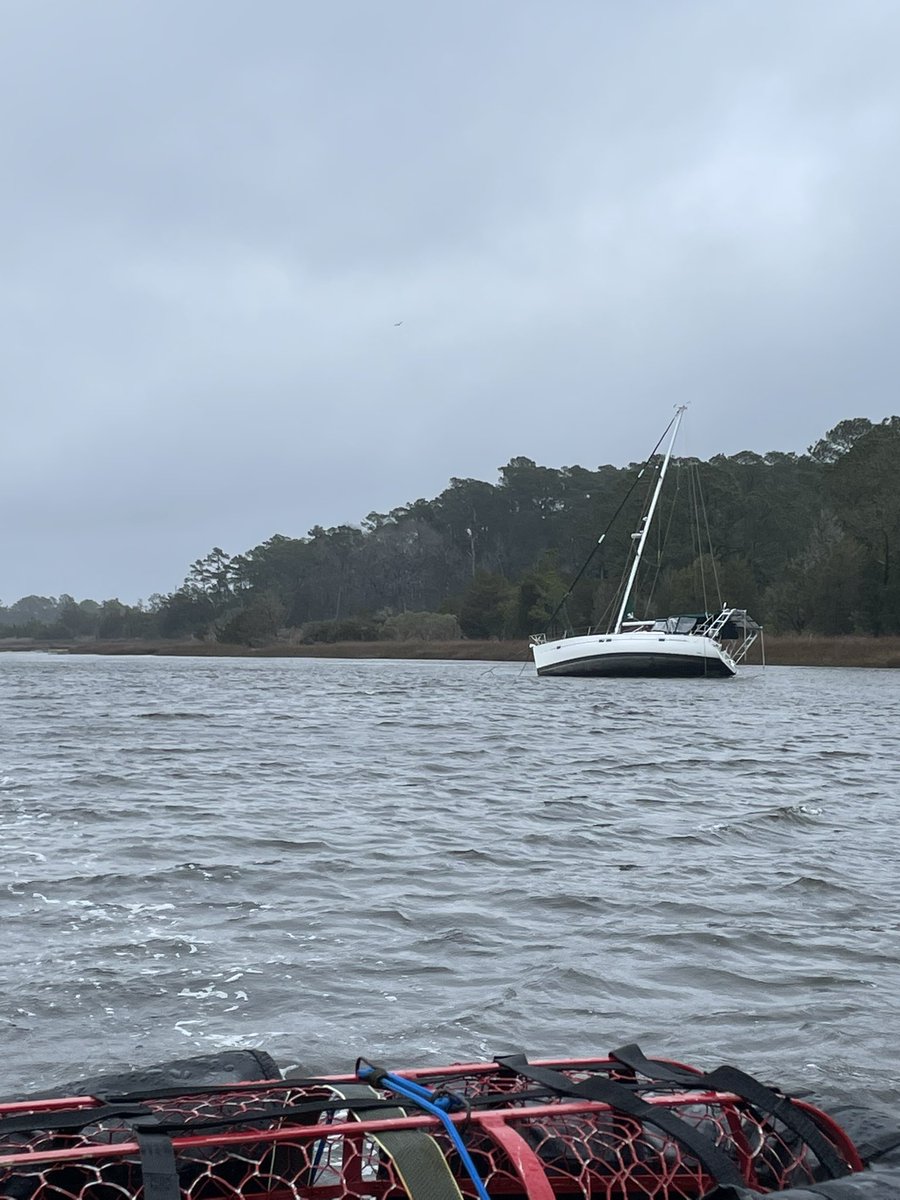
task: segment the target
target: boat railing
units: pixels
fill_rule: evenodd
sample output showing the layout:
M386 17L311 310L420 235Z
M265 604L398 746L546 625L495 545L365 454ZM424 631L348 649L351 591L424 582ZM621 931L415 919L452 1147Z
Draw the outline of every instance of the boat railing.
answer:
M623 623L622 633L653 632L674 634L680 633L706 637L727 645L732 658L739 662L758 638L761 628L743 609L725 608L718 612L700 617L675 617L653 620L631 620ZM595 635L604 636L613 632L604 625L588 625L579 627L560 628L530 635L529 644L541 645L551 641L562 641L570 638ZM676 627L676 622L689 622L683 627ZM733 634L728 628L732 624L738 632Z
M582 627L561 629L555 631L545 631L541 633L530 635L529 642L533 645L540 645L550 641L561 641L571 637L588 636L595 634L604 634L610 631L598 625L588 625Z
M730 655L737 664L746 658L748 652L759 636L759 630L757 629L748 633L740 644Z
M727 623L732 619L737 610L725 608L697 625L694 632L714 640L718 639Z
M704 622L698 624L695 633L720 642L726 649L734 662L738 663L745 659L748 652L759 636L761 628L743 609L725 608ZM736 636L724 636L730 622L740 631Z

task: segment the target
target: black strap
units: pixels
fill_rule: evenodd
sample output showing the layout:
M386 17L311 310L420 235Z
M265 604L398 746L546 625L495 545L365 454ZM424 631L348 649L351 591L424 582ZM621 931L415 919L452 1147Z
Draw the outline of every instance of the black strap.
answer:
M176 1120L158 1120L156 1127L170 1133L193 1136L215 1129L228 1129L254 1123L266 1122L271 1123L281 1120L290 1120L302 1124L315 1124L315 1119L319 1114L346 1110L353 1113L374 1110L375 1119L391 1119L396 1113L396 1102L378 1098L370 1090L369 1097L351 1097L341 1100L330 1100L323 1098L302 1102L290 1107L254 1110L235 1115L194 1121ZM297 1117L312 1116L311 1121L297 1121Z
M395 1101L376 1098L352 1098L344 1100L330 1100L323 1097L287 1107L250 1110L239 1114L193 1121L182 1118L167 1120L144 1105L106 1105L87 1108L28 1113L0 1119L0 1137L17 1132L76 1131L106 1120L116 1119L127 1125L135 1118L151 1118L155 1130L177 1135L192 1136L213 1130L237 1127L253 1123L272 1122L283 1119L297 1121L298 1117L310 1116L314 1118L320 1113L344 1110L361 1111L374 1110L375 1118L388 1119L388 1114L377 1110L396 1110Z
M124 1092L110 1092L98 1091L91 1094L96 1098L111 1103L124 1103L150 1099L165 1099L197 1096L220 1095L239 1095L252 1092L263 1093L292 1090L312 1086L329 1086L327 1081L320 1078L297 1078L282 1080L244 1081L234 1084L206 1085L190 1087L179 1087L135 1089Z
M138 1116L147 1117L152 1115L151 1110L144 1105L136 1104L108 1104L108 1105L71 1109L32 1112L10 1116L0 1119L0 1136L25 1131L64 1131L77 1130L111 1118L130 1118Z
M144 1200L181 1200L181 1193L172 1141L165 1133L145 1127L136 1131L140 1154Z
M719 1090L733 1092L761 1111L776 1118L781 1124L802 1139L817 1158L822 1168L832 1180L850 1174L850 1168L812 1119L787 1096L777 1092L736 1068L724 1065L717 1068L705 1078Z
M699 1073L647 1058L635 1043L611 1052L611 1057L651 1080L686 1085L693 1089L705 1088L734 1093L765 1115L774 1118L806 1143L830 1178L839 1178L850 1173L850 1169L828 1139L810 1117L787 1096L767 1086L739 1069L724 1065L707 1074Z
M637 1044L632 1043L610 1052L610 1058L628 1067L631 1071L644 1076L654 1082L665 1082L680 1085L687 1084L694 1088L702 1087L704 1083L704 1076L702 1072L655 1060L648 1059Z
M747 1183L735 1164L710 1138L680 1118L668 1108L650 1104L616 1082L597 1076L588 1079L582 1083L574 1083L560 1072L530 1064L523 1054L497 1057L496 1062L502 1069L543 1084L558 1094L604 1103L616 1111L653 1125L662 1130L685 1148L717 1183L743 1187Z
M506 1109L524 1104L531 1101L538 1102L553 1098L556 1094L547 1087L520 1089L513 1093L494 1091L486 1091L478 1095L464 1097L467 1109L474 1111L485 1109Z
M377 1098L371 1090L367 1096L348 1096L341 1100L328 1100L323 1098L302 1102L289 1107L250 1111L232 1116L189 1121L157 1119L156 1127L172 1134L186 1136L199 1135L212 1130L233 1128L252 1123L286 1120L302 1124L314 1124L317 1115L346 1110L352 1114L367 1113L375 1120L387 1120L396 1115L397 1104L396 1100ZM539 1101L554 1093L552 1088L543 1087L518 1091L513 1094L498 1092L486 1092L468 1099L468 1107L472 1109L508 1108L512 1099L517 1104L527 1101ZM334 1088L346 1089L350 1085L334 1084ZM307 1116L313 1117L311 1121L297 1120Z

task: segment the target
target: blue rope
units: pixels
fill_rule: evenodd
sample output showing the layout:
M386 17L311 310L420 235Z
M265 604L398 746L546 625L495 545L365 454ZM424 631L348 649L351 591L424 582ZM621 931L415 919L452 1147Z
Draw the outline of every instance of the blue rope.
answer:
M360 1058L355 1066L358 1079L380 1088L391 1091L411 1101L430 1115L437 1117L444 1127L475 1187L479 1200L491 1200L481 1179L462 1138L456 1126L448 1115L450 1110L465 1107L465 1102L449 1094L437 1095L419 1084L376 1067Z

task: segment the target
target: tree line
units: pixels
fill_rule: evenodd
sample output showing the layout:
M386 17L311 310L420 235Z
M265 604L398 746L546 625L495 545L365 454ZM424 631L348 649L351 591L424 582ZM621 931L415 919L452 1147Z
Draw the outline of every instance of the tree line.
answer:
M283 638L308 642L390 638L519 638L557 626L576 628L606 626L621 590L623 568L659 465L641 473L641 465L549 468L519 456L500 469L497 484L455 477L435 499L420 499L384 514L373 512L358 526L313 527L304 538L276 534L245 553L230 555L217 546L193 563L179 589L131 607L118 601L28 596L0 609L0 637L118 640L202 638L257 646ZM709 611L721 601L746 609L772 632L824 634L900 634L900 416L875 422L859 417L842 421L804 454L743 452L709 459L674 458L644 557L635 603L636 616Z

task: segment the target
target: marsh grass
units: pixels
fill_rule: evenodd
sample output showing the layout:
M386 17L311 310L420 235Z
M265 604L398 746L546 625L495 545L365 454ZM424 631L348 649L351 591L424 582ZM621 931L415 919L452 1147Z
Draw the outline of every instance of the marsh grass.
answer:
M139 655L226 657L303 657L341 659L422 659L426 660L531 662L526 640L492 640L414 641L410 640L301 645L281 643L254 648L211 642L110 642L58 643L51 647L36 644L8 646L9 649L59 649L73 653ZM900 637L840 637L768 636L765 641L765 661L769 665L900 668ZM758 643L752 649L748 663L759 664L762 660L762 646Z

